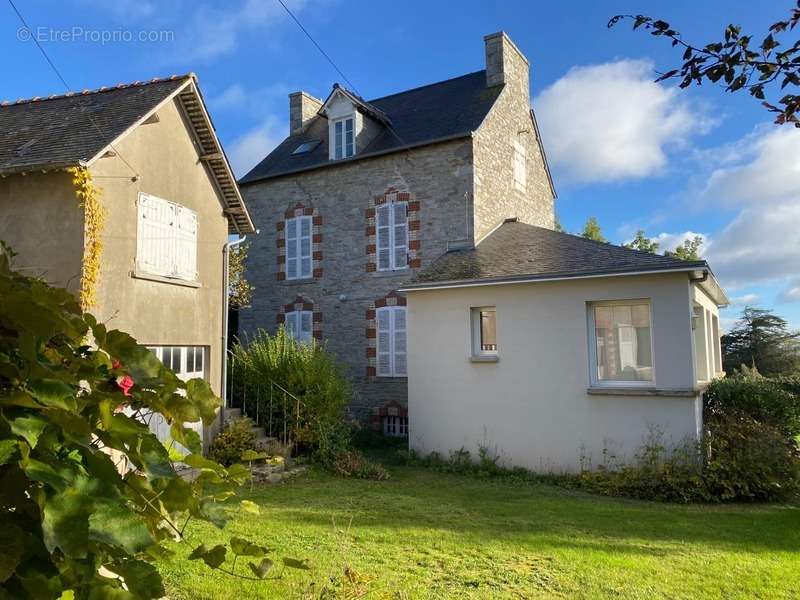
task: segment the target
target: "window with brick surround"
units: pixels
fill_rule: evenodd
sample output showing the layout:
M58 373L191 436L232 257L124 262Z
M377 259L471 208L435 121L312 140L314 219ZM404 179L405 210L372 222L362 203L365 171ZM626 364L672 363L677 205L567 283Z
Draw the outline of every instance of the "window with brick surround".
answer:
M388 415L383 418L383 432L385 435L397 437L404 437L408 435L408 416Z
M378 270L383 271L405 269L408 264L408 211L406 202L392 202L376 207L376 230L377 262Z
M285 319L284 323L287 333L300 343L309 343L312 339L312 325L313 313L309 310L302 310L300 311L293 311L285 313Z
M377 375L384 377L407 377L407 349L406 326L406 306L387 306L376 309L377 333Z
M312 216L299 216L287 220L285 225L286 237L286 279L297 279L308 278L312 276Z

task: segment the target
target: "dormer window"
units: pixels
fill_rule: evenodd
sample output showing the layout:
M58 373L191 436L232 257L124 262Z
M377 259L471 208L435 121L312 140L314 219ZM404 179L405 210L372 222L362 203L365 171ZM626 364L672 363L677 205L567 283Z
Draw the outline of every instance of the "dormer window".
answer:
M333 138L332 142L334 150L334 158L337 160L350 157L355 154L355 138L354 133L355 121L354 117L347 117L333 122Z

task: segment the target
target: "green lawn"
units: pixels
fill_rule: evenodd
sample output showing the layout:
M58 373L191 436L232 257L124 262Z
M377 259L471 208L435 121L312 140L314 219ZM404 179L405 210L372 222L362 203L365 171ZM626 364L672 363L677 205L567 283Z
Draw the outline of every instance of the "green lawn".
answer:
M189 528L189 543L176 545L179 557L161 565L171 599L330 598L528 598L551 597L580 598L800 598L800 506L684 506L609 499L551 487L480 480L410 467L396 467L387 482L347 480L314 471L288 483L258 488L248 497L261 505L261 515L237 514L222 532L202 523ZM200 561L181 561L195 544L223 542L237 534L275 548L275 555L310 559L311 571L287 571L280 580L253 583L208 570Z

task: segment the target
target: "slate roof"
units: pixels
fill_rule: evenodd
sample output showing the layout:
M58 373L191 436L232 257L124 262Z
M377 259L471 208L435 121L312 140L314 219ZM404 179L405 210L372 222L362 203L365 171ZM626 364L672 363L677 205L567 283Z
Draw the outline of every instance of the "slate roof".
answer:
M675 270L709 270L706 261L688 261L639 251L517 222L506 222L473 249L451 251L441 256L404 288L433 287L452 284L502 282L506 281L547 279Z
M109 88L10 102L0 103L0 176L44 170L52 170L81 165L89 166L91 161L165 101L173 96L178 100L191 126L200 152L221 196L229 224L229 233L249 233L255 230L228 161L220 144L196 83L196 77L191 74L120 85Z
M90 160L153 108L184 84L189 76L179 77L73 94L26 100L0 105L0 174L77 165Z
M303 132L288 137L238 182L242 185L290 173L358 160L373 155L381 154L444 140L468 136L478 128L500 94L502 86L487 88L485 70L470 74L364 102L382 113L392 124L375 137L365 149L356 156L348 159L333 161L328 159L327 118L316 116ZM291 155L301 143L312 140L323 140L314 150L305 154Z

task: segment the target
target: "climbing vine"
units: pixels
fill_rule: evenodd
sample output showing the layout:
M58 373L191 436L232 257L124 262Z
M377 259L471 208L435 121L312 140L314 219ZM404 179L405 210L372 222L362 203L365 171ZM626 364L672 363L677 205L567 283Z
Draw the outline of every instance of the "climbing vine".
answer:
M96 288L100 275L100 258L102 250L101 234L105 220L105 210L100 201L101 190L95 186L90 171L84 167L74 167L67 170L72 175L76 196L84 210L84 246L82 272L79 297L81 308L87 310L96 304Z

